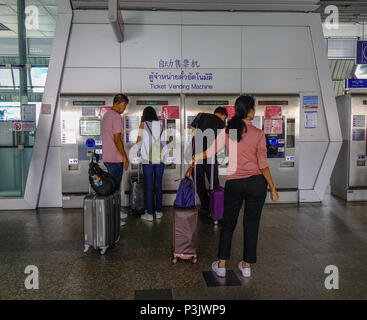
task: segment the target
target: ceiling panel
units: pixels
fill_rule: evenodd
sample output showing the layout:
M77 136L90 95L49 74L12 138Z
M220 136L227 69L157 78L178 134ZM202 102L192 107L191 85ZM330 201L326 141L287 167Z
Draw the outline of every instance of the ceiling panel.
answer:
M122 9L144 9L148 10L152 9L163 10L219 10L223 11L234 10L242 11L247 10L270 11L314 11L317 7L318 0L247 0L231 0L229 3L221 0L161 0L157 1L153 0L127 0L119 2ZM108 8L108 0L72 0L73 8L78 9Z

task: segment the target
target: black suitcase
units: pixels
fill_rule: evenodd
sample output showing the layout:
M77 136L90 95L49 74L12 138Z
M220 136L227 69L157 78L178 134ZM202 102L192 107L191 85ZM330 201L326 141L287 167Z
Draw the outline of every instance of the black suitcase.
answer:
M146 208L145 201L145 188L143 175L138 168L138 172L131 173L130 178L130 208L129 213L132 214L142 214L144 213Z

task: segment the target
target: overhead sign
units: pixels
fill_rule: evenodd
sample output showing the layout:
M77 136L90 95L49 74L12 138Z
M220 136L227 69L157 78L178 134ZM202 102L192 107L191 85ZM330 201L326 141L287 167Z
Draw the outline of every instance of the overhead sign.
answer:
M352 89L361 88L367 88L367 79L347 79L346 84L346 88Z
M367 41L357 41L356 48L356 64L367 64Z

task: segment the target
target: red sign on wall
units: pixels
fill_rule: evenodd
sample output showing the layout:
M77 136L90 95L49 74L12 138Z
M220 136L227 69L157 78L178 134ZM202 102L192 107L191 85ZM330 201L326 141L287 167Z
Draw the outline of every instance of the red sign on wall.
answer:
M113 107L107 106L103 106L99 108L99 115L101 121L103 117L103 116L106 112L112 108Z
M226 110L228 115L228 119L232 119L235 115L235 106L224 106L224 107Z
M162 106L161 118L164 119L178 119L180 118L179 113L179 106Z
M282 117L282 106L265 106L265 119L281 119Z

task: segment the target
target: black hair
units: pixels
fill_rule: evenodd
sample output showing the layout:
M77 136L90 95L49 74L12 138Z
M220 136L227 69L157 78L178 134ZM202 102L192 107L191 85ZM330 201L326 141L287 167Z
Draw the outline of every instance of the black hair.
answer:
M120 94L116 94L113 101L114 106L115 104L119 104L123 102L126 102L127 105L129 102L129 100L127 96L121 93Z
M222 107L217 107L214 112L214 114L218 113L223 115L227 117L228 117L228 114L226 108Z
M235 106L235 110L236 114L235 115L229 122L226 129L226 133L229 133L229 130L233 129L237 130L237 134L236 139L238 143L242 138L243 131L247 132L247 127L243 119L245 119L251 109L254 109L255 103L255 102L252 96L248 95L241 95L236 99ZM229 137L232 138L233 141L233 137Z
M143 122L157 121L158 119L156 112L154 108L150 106L144 108L143 113L141 120Z

